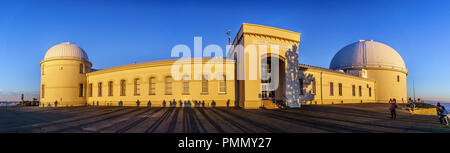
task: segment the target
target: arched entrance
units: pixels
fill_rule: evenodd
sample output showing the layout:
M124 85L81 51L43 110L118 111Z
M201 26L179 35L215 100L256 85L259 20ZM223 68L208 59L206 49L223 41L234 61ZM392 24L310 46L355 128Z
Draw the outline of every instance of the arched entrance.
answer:
M286 97L285 66L285 62L283 57L276 55L270 55L263 57L261 61L261 96L262 100L268 101L272 101L275 104L279 106L280 105L285 105Z

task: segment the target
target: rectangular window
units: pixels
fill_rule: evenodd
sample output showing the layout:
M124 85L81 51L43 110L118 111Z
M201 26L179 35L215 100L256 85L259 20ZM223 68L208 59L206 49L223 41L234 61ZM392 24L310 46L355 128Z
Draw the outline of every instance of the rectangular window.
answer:
M356 86L354 85L352 85L352 96L356 96Z
M140 79L136 78L134 81L134 94L135 96L139 96L140 94Z
M41 97L44 98L45 96L45 85L41 85Z
M201 83L202 87L202 93L208 93L208 76L207 75L203 75L202 80L202 85Z
M182 84L183 94L189 94L189 76L183 76L183 80Z
M155 95L155 88L156 82L154 81L156 81L155 77L151 77L149 80L149 95Z
M371 88L369 88L369 96L370 98L372 94L371 93Z
M359 86L359 95L361 98L362 94L362 86Z
M172 77L170 76L166 76L165 79L165 94L167 95L171 95L172 93Z
M98 84L98 97L102 97L102 84L100 81Z
M82 84L80 84L79 91L79 97L84 97L84 85Z
M43 64L42 66L42 70L41 74L44 75L45 75L45 71L43 70L45 70L45 66Z
M126 80L121 80L120 85L121 89L120 87L120 96L126 96Z
M311 94L315 95L316 93L316 80L314 80L316 79L312 80L312 89Z
M222 80L219 80L219 93L226 93L226 75L223 75L223 76Z
M401 76L397 75L397 82L400 82L400 77Z
M82 64L79 65L80 73L81 75L83 73L84 65Z
M343 94L342 87L342 83L337 84L339 85L339 96L342 96Z
M302 86L304 86L303 81L303 79L299 79L299 84L300 88L299 86L300 91L300 95L304 95L303 90L304 87Z
M93 95L93 85L91 82L89 85L89 94L88 92L89 97L92 97Z
M108 96L113 96L113 81L109 81L108 84Z
M333 82L330 82L330 96L334 96Z

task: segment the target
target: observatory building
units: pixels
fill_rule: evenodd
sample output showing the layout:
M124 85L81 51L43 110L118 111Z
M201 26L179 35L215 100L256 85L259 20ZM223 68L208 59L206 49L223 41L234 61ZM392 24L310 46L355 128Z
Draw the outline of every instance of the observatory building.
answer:
M399 102L406 102L406 82L408 71L402 58L394 49L382 43L370 40L361 40L346 46L336 53L328 69L299 63L298 50L300 39L300 33L272 27L244 23L240 28L225 58L205 58L177 59L146 62L95 70L85 50L72 43L62 43L49 48L41 64L41 107L94 106L127 106L150 107L241 107L249 109L266 108L299 107L303 104L334 104L387 102L393 97ZM193 70L174 76L172 71L181 67ZM272 52L273 48L268 49L263 46L277 46L277 52ZM211 68L215 71L205 71L205 68ZM196 67L203 71L195 71ZM273 87L274 82L278 85Z

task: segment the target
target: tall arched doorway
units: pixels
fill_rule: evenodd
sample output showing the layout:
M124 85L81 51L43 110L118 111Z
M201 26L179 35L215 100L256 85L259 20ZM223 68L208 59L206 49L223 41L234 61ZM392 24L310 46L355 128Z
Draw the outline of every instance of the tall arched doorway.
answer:
M267 56L262 58L261 63L261 98L264 100L269 100L273 102L278 105L280 105L276 103L284 103L286 100L286 95L285 68L285 64L284 59L281 59L280 56Z

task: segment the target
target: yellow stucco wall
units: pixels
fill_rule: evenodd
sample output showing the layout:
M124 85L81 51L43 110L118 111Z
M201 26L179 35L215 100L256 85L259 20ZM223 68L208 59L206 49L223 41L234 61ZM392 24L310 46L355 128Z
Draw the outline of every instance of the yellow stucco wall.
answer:
M85 64L83 71L89 71L91 64L87 61L76 59L54 59L41 62L41 90L40 94L41 98L41 106L49 107L48 106L54 107L56 101L58 106L80 106L85 105L86 101L85 97L80 97L79 93L80 85L81 83L85 88L86 82L86 73L80 73L80 64Z
M375 88L375 81L358 77L352 76L345 74L338 73L315 69L309 68L300 71L300 77L303 81L303 95L301 96L301 100L303 104L325 104L360 103L366 103L375 102L376 97ZM339 94L339 84L342 84L342 95ZM333 83L333 95L331 95L331 90L330 83ZM355 95L353 95L353 84L355 87ZM361 86L361 97L359 94L359 86ZM315 83L315 92L312 90ZM369 96L369 88L372 90Z
M177 103L177 107L179 107L179 100L185 101L190 100L192 104L194 100L205 101L205 107L211 106L211 103L214 99L217 107L226 107L229 99L229 106L233 107L235 103L234 98L234 81L232 77L234 74L234 61L230 60L223 60L223 64L219 64L223 69L222 74L226 74L226 93L219 93L219 80L215 79L208 81L208 93L202 93L202 80L194 80L194 76L189 82L189 94L184 94L182 85L183 81L179 80L173 80L172 85L172 92L169 96L165 92L165 76L172 76L171 72L173 64L176 60L167 60L165 61L159 61L129 65L113 68L98 71L87 74L88 92L87 96L88 105L97 105L97 100L100 106L118 106L120 100L123 102L123 106L137 106L137 100L140 100L140 106L147 106L148 101L151 101L151 106L160 107L165 99L167 108L169 106L169 102L175 99ZM201 63L198 58L192 62L191 69L191 76L205 74L211 77L211 73L198 72L194 71L195 65L201 65L204 67L210 59L205 57ZM124 97L120 95L120 80L126 80L126 93ZM149 93L150 80L151 77L155 77L155 95ZM140 78L140 95L135 95L134 84L136 78ZM108 84L109 81L113 81L113 95L109 97ZM99 97L98 83L102 81L102 95ZM89 93L89 84L93 84L92 97Z
M375 80L376 82L376 93L377 97L376 98L377 102L388 102L390 98L394 98L396 99L398 103L406 103L407 101L407 78L406 80L407 74L404 72L392 70L380 69L368 69L367 71L368 79ZM397 75L399 78L399 80L397 80Z

